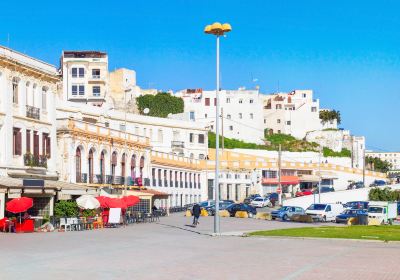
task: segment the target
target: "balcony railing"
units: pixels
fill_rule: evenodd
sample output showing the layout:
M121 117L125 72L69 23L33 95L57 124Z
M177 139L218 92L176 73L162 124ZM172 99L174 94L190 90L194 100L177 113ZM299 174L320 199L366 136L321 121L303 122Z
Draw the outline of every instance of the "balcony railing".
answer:
M188 188L188 182L185 182L185 188Z
M47 168L47 157L42 155L35 155L28 153L24 155L24 164L25 166L36 167L42 167Z
M156 187L157 183L157 180L154 178L152 178L152 186L155 187Z
M164 179L164 187L168 187L168 180Z
M169 186L172 187L174 186L173 181L170 181L170 182Z
M184 142L182 141L171 141L171 147L174 148L184 148Z
M189 184L189 188L193 188L193 185L192 184L194 183L190 182Z
M40 120L40 108L37 108L32 106L26 105L26 117L34 119Z

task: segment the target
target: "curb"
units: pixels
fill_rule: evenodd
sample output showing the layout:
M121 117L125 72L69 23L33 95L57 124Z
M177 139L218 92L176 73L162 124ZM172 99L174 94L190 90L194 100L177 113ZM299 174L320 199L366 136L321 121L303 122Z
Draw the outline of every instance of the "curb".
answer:
M247 235L243 237L261 238L270 239L287 239L308 240L318 240L339 241L357 242L364 243L392 243L398 245L400 245L400 241L389 241L383 240L363 239L354 239L338 238L310 237L305 237L285 236L261 236L245 234L243 235Z

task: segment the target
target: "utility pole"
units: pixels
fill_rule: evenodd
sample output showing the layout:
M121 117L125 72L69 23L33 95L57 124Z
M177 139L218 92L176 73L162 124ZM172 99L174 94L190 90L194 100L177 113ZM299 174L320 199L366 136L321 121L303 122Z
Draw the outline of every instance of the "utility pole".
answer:
M279 144L278 161L278 180L279 200L279 205L283 204L282 203L282 196L281 179L281 144Z
M365 188L365 176L366 160L365 152L365 148L364 146L363 155L363 184Z
M319 174L318 191L318 202L321 203L321 158L322 146L320 146L319 153L318 169Z
M223 107L221 107L221 127L222 143L221 141L222 147L222 152L224 149L224 120Z

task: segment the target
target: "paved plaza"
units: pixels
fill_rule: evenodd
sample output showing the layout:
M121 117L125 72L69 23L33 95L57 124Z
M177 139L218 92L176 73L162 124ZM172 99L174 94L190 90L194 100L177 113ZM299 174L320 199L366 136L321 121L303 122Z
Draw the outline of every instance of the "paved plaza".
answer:
M221 229L225 235L218 237L209 236L212 230L212 217L202 217L197 228L190 227L191 219L178 214L163 218L159 223L137 224L123 228L64 233L0 234L0 246L2 254L0 255L1 279L226 279L364 279L400 279L398 264L400 260L400 244L338 240L243 237L235 236L242 232L261 229L282 228L305 225L273 221L266 221L247 219L221 218Z

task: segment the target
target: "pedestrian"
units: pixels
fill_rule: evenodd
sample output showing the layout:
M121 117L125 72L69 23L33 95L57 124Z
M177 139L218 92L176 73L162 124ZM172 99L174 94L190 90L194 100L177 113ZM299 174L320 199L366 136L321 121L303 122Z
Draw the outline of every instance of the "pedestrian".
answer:
M199 220L198 222L200 216L201 210L200 205L196 203L196 205L195 203L192 209L193 217L194 215L193 222L193 226L197 226L199 224Z

